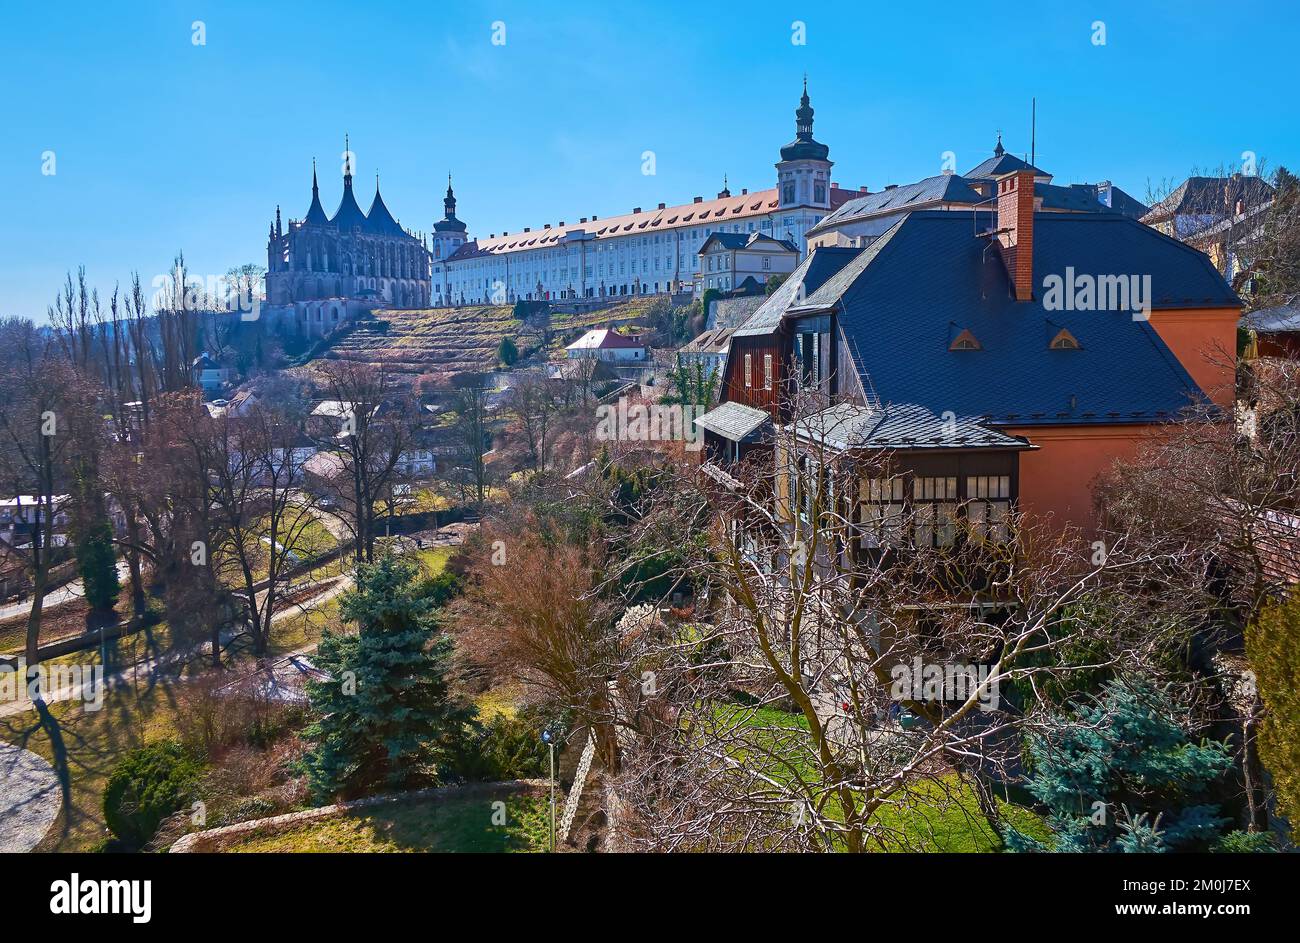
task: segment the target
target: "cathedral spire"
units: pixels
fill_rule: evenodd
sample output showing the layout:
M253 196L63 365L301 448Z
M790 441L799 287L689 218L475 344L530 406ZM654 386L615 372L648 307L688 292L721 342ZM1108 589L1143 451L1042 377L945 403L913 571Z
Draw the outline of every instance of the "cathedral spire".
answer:
M310 207L304 219L304 224L315 225L324 225L329 221L320 201L315 158L313 158L312 181L312 199Z
M352 155L350 149L350 142L348 134L345 131L344 171L344 183L345 189L350 189L352 185L353 168L352 165Z
M278 238L282 236L281 209L280 205L277 203L275 223L275 233Z

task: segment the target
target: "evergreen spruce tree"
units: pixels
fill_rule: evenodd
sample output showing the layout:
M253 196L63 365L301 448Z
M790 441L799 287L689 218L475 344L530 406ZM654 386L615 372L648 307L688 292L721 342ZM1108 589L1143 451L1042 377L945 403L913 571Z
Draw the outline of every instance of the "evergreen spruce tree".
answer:
M100 518L83 527L77 527L73 535L75 556L83 583L85 597L92 610L107 611L114 608L121 588L117 573L112 528L108 521Z
M1194 744L1172 718L1173 708L1167 696L1146 686L1111 681L1095 705L1081 708L1047 735L1031 737L1028 746L1033 771L1027 785L1030 792L1049 809L1048 824L1053 834L1051 850L1061 852L1149 852L1209 850L1222 844L1227 820L1209 794L1233 763L1227 745L1212 740ZM1013 851L1045 851L1047 846L1013 829L1007 834L1007 845Z
M356 588L342 597L341 618L357 627L356 634L325 631L317 651L316 665L331 676L328 680L308 683L308 693L313 721L304 732L314 745L302 761L314 796L321 802L379 791L403 790L444 782L452 778L476 721L476 709L453 694L448 681L452 651L451 639L440 632L429 601L415 596L416 564L388 556L373 565L359 565Z

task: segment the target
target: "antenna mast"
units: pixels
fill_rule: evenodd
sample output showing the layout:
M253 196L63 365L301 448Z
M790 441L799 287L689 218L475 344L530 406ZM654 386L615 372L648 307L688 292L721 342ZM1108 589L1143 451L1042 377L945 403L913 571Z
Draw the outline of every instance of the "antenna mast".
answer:
M1030 164L1036 167L1036 96L1031 99L1031 157Z

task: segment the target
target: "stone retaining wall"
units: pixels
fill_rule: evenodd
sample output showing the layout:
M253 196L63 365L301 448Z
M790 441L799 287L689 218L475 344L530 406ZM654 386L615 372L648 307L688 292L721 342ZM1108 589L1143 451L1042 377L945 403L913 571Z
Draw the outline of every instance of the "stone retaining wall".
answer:
M253 836L263 837L289 831L302 825L324 820L355 811L398 803L436 802L484 796L523 794L545 794L549 788L549 780L533 779L491 783L483 783L433 788L403 793L372 797L274 816L186 834L170 847L170 853L219 852L233 844Z

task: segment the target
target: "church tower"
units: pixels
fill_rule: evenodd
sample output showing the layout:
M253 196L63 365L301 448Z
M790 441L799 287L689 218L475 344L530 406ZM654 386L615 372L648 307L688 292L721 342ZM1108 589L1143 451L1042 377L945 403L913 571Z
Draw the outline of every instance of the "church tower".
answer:
M445 218L433 224L434 234L432 250L432 256L435 261L441 261L450 256L467 241L467 225L456 217L456 202L449 173L447 190L444 200Z
M830 209L830 173L833 162L828 159L829 148L813 139L813 122L814 110L811 106L805 77L800 105L796 110L796 138L781 149L781 161L775 165L778 172L778 192L780 208L803 206Z

